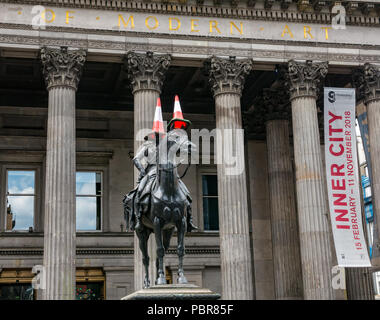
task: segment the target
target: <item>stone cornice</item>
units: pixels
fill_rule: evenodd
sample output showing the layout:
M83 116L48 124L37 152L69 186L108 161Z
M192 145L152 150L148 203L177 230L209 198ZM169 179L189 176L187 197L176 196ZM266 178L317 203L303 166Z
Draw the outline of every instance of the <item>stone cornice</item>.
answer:
M40 54L46 86L48 90L54 87L60 86L63 87L70 87L77 91L77 89L82 72L84 64L86 60L86 50L77 50L69 51L66 46L58 49L43 47Z
M307 60L306 63L298 62L291 60L288 63L288 73L286 74L287 80L287 85L289 86L290 94L290 101L296 98L305 97L312 97L316 99L318 96L320 84L322 79L327 75L328 71L328 62L314 63L310 60Z
M279 8L269 7L247 6L247 1L230 1L220 5L209 6L201 4L186 4L186 1L175 3L141 2L137 1L117 0L33 0L6 0L1 2L20 4L29 4L73 8L79 8L98 9L118 11L144 12L183 15L200 16L221 17L258 20L295 22L304 23L330 23L333 16L330 12L322 12L318 6L312 5L305 7L296 7L291 10L283 6ZM373 0L363 4L359 8L354 16L352 9L347 8L346 25L353 25L375 26L380 27L380 15L374 16L368 14L368 10L361 10L367 8L375 12L379 12L380 4L374 4ZM334 1L330 0L315 2L325 2L325 8L329 9ZM282 0L276 0L278 3ZM311 0L307 0L310 4ZM255 3L257 1L250 1Z
M171 60L171 56L169 54L163 55L157 55L152 53L154 52L149 51L144 54L136 53L131 51L126 54L125 58L125 62L124 66L130 80L133 93L139 90L154 90L160 93L166 72L170 65Z
M214 97L220 94L230 93L237 94L241 96L245 81L246 76L251 72L253 65L252 59L238 60L233 56L231 56L227 59L213 56L205 61L205 69L209 77L209 81Z
M48 27L46 31L59 32L68 32L62 35L52 33L45 36L42 32L38 34L23 27L8 26L0 23L0 35L1 51L7 51L8 56L15 49L15 56L25 58L37 58L40 47L44 46L55 47L64 45L73 48L81 48L89 50L88 56L93 55L96 50L100 55L96 55L97 61L108 61L111 57L113 62L120 62L127 51L137 51L142 52L151 51L159 53L170 53L171 55L184 54L195 58L208 56L211 52L218 56L235 56L251 58L255 60L270 62L287 61L291 59L302 60L328 61L332 64L362 65L367 62L372 63L380 63L379 46L340 44L319 44L310 50L310 43L293 42L291 47L282 47L284 42L269 39L261 42L257 45L253 44L246 46L246 40L234 39L233 42L242 43L242 46L232 46L228 43L219 42L218 45L214 45L213 40L203 42L199 41L197 47L189 43L176 43L177 40L198 40L194 38L190 38L179 35L172 35L170 40L164 35L154 36L163 40L159 42L142 42L141 37L150 37L149 33L136 35L131 32L120 32L118 37L106 37L111 32L100 32L100 36L85 30L74 30ZM338 50L326 51L330 47L334 49L345 48L345 53ZM262 48L262 44L266 44L266 49ZM356 51L360 49L360 55Z

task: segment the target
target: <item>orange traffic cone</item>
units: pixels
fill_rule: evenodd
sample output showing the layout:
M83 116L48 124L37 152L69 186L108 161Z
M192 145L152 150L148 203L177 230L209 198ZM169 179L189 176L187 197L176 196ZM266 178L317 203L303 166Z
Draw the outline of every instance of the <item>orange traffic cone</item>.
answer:
M163 119L162 114L161 103L160 98L157 98L157 101L155 113L153 124L153 128L152 129L153 133L161 134L165 134L165 133L163 125Z
M168 123L169 130L174 129L182 129L186 130L186 128L192 123L188 120L184 119L180 104L178 95L176 95L175 98L174 109L173 116L172 120Z

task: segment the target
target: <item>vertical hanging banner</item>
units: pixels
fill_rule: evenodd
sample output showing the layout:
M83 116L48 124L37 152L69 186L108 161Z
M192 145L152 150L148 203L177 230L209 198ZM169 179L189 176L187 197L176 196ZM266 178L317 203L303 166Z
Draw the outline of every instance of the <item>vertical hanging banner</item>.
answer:
M325 143L326 175L327 186L331 221L336 252L338 263L340 267L367 267L371 266L364 233L363 229L360 196L360 188L359 184L355 122L355 89L337 88L324 88L324 121Z

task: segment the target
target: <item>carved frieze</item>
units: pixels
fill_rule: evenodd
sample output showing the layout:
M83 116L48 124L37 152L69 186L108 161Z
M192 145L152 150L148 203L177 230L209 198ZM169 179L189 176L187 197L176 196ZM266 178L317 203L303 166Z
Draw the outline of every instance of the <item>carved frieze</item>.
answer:
M310 60L307 60L306 63L298 62L291 60L288 63L287 84L289 88L290 92L290 100L301 97L310 97L317 98L320 90L321 81L327 75L328 71L328 62L314 63Z
M60 47L59 49L43 47L40 52L40 56L42 63L42 69L46 85L48 90L58 86L70 87L77 90L80 79L87 54L85 50L77 50L69 51L67 47Z
M124 66L131 84L132 89L133 93L139 90L149 89L150 90L157 90L160 94L165 74L170 65L171 60L171 56L169 54L163 55L156 55L151 51L149 51L144 54L136 53L131 51L126 54L124 61L125 61Z
M231 56L227 59L213 56L204 62L205 70L209 77L209 81L214 97L218 95L218 94L227 93L239 94L241 97L242 89L243 91L246 76L251 72L253 65L252 59L238 60L233 56Z

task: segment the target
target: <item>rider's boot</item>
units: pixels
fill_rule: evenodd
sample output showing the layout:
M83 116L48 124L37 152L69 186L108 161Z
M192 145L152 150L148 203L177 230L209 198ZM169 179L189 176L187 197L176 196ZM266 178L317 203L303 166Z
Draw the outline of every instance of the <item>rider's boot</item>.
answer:
M187 230L187 232L191 232L192 230L196 230L199 228L193 224L192 219L192 214L190 210L188 212Z
M141 217L142 214L140 210L139 209L139 213L136 215L136 219L135 230L140 230L142 228Z

